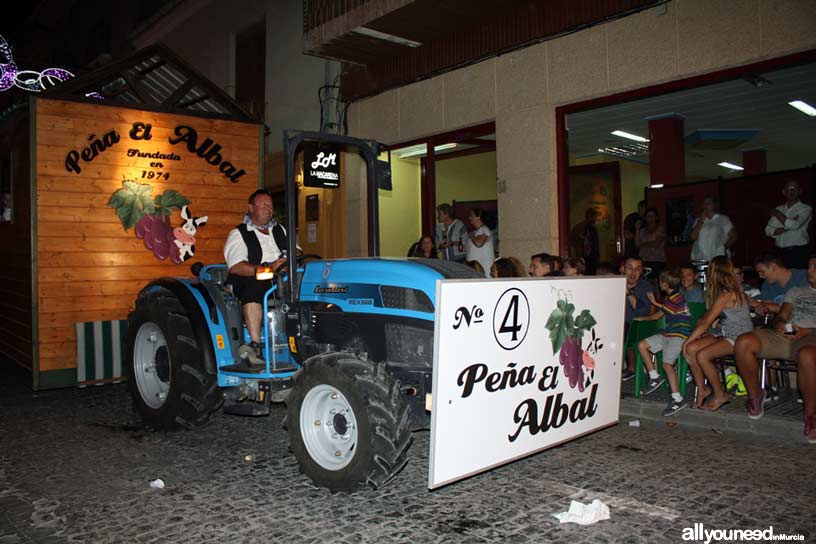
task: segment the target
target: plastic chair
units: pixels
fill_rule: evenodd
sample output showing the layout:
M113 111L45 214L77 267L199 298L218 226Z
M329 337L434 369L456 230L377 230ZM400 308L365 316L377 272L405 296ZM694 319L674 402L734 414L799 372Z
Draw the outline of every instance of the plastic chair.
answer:
M676 367L677 371L679 386L679 393L685 397L687 388L686 375L688 371L688 362L682 352L681 352L678 358ZM705 303L687 303L691 316L691 325L692 329L695 327L701 316L705 313L706 309Z
M624 361L626 351L630 348L634 350L636 355L635 370L635 387L634 396L638 398L644 382L644 377L643 362L637 347L639 342L657 333L665 328L665 318L662 317L656 320L633 320L630 325L628 334L624 348ZM658 354L658 359L662 359L662 355Z

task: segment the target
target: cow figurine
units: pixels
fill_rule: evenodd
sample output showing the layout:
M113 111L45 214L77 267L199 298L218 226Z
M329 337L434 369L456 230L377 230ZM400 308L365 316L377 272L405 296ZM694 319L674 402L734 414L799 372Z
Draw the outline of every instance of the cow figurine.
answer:
M208 221L208 216L198 217L193 217L190 213L187 205L184 205L181 210L181 217L185 221L182 226L178 227L173 230L174 242L178 249L180 262L186 261L194 255L195 234L200 226Z

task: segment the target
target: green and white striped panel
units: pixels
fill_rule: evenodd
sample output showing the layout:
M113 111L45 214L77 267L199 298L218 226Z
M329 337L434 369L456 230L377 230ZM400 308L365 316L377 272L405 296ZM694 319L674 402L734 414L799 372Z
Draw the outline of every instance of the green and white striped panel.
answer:
M97 381L104 380L111 382L120 381L126 377L127 370L124 364L127 321L122 319L115 321L100 321L80 323L75 324L77 343L77 379L78 385L83 386L90 382L104 383Z

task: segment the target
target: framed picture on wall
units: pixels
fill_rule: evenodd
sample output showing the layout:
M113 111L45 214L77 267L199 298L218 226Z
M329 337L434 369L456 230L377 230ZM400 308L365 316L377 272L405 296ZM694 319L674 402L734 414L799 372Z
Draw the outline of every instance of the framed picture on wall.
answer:
M306 221L319 221L319 195L314 194L306 196L305 209Z

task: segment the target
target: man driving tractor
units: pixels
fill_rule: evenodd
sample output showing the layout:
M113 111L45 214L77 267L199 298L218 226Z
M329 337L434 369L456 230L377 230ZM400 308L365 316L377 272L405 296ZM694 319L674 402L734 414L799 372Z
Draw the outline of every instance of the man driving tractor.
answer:
M269 267L276 273L286 262L286 230L273 219L274 208L271 194L266 189L258 189L248 198L248 211L245 215L242 223L230 232L224 247L224 256L229 272L228 283L232 285L234 294L242 303L244 320L250 337L251 343L241 345L238 352L240 357L254 365L264 365L261 338L261 329L263 322L263 295L271 288L271 280L256 280L257 269Z

